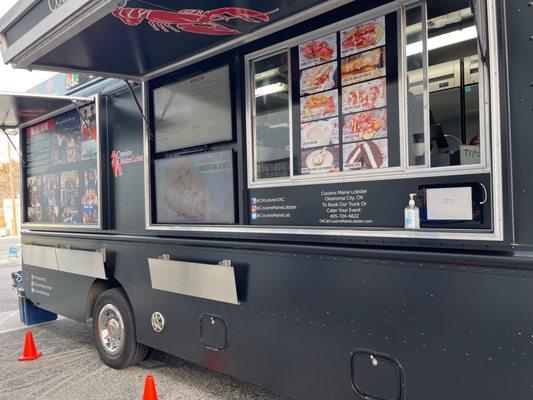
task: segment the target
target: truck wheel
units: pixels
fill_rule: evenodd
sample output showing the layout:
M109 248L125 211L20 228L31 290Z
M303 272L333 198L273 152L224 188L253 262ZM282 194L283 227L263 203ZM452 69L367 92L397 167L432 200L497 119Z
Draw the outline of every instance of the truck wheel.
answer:
M137 342L134 317L132 309L122 289L118 288L114 288L104 292L97 298L93 312L93 331L97 349L102 360L105 364L113 368L118 369L126 368L142 361L147 355L149 348Z

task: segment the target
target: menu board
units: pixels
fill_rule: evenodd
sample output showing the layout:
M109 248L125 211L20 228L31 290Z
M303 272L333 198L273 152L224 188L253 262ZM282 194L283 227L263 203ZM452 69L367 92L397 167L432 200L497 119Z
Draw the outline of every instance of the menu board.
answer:
M388 168L389 162L387 91L386 40L386 22L383 16L347 28L335 33L310 40L298 46L300 111L299 116L300 142L299 157L301 174L335 173L345 171Z
M157 223L235 223L233 156L231 149L226 151L200 153L192 155L159 159L155 161L155 182Z
M155 89L153 93L155 128L155 144L156 152L162 152L198 146L232 139L231 99L230 88L229 67L225 66L170 85Z
M34 223L73 224L97 225L99 221L99 179L97 165L97 153L98 143L95 106L91 104L81 109L71 111L25 129L25 153L27 162L26 177L26 222Z

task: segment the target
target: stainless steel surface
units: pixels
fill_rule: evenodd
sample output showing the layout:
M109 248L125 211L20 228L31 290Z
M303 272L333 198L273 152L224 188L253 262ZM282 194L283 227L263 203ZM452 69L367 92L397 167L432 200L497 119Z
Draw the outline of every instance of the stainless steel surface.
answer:
M56 253L56 249L52 247L31 245L27 244L22 244L21 247L22 258L22 262L25 264L48 269L58 270L58 265Z
M501 109L499 92L500 76L499 66L500 54L498 43L498 33L497 29L498 25L496 0L487 0L487 13L489 44L489 53L491 60L491 66L488 79L490 86L490 100L487 105L490 109L490 113L487 113L486 118L490 122L492 149L490 153L493 173L492 178L493 208L493 217L494 235L499 238L503 239L503 206L502 157L501 134Z
M110 13L116 6L115 0L69 0L56 10L45 18L31 29L26 34L6 48L1 47L4 62L13 64L18 68L27 68L35 61L89 26Z
M56 249L58 269L58 271L102 279L107 279L105 271L103 254L99 251L89 251L75 250L60 248Z
M98 331L99 339L103 348L108 354L113 355L119 354L122 350L124 346L124 322L121 314L117 307L112 304L106 304L99 313L98 320Z
M8 10L0 20L0 34L11 27L15 23L19 20L19 18L41 0L18 0L13 6L12 8Z
M154 289L217 301L234 304L239 304L237 295L235 275L233 267L216 265L157 259L149 258L148 260L152 287Z

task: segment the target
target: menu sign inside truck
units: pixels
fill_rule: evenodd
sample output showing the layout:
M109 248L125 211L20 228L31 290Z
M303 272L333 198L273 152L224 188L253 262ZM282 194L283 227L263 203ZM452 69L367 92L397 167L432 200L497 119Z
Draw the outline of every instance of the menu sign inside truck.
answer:
M156 152L162 152L193 147L232 139L231 99L230 89L229 66L220 68L154 90L155 136L155 142Z
M99 221L99 180L97 164L97 152L98 144L95 105L91 104L81 109L82 119L78 110L68 112L25 129L26 181L26 223L78 224L97 225Z
M385 17L379 17L347 28L338 32L311 40L298 46L297 54L299 59L300 147L299 151L300 165L299 172L304 175L387 168L389 167L388 118L386 52L386 26ZM340 58L337 49L337 43L340 43Z

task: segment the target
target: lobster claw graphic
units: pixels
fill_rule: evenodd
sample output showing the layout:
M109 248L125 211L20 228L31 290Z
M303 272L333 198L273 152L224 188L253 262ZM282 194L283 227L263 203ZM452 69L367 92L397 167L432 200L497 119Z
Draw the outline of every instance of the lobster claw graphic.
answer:
M207 11L195 9L186 9L178 11L154 10L138 8L123 7L113 11L113 15L118 18L125 24L131 26L137 26L146 20L151 27L156 31L170 32L169 31L179 32L183 31L205 35L230 35L241 34L240 30L223 25L219 22L229 22L230 20L237 19L251 23L265 23L270 21L269 15L278 11L280 9L275 9L269 12L261 12L249 9L234 7L225 7Z

